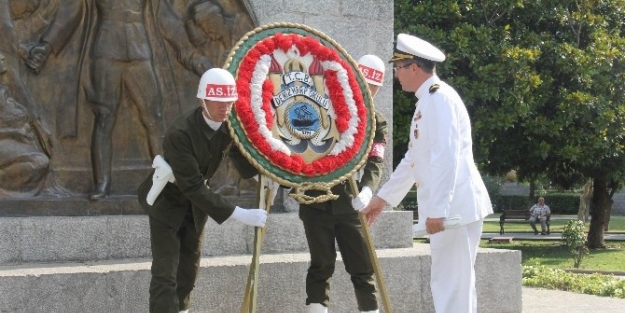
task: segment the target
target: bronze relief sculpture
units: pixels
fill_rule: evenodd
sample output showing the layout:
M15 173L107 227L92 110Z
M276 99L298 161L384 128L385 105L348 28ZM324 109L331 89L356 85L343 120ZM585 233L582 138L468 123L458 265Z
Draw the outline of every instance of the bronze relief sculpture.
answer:
M110 195L133 195L138 182L149 169L152 157L160 153L162 134L172 118L193 106L197 77L214 64L222 64L232 45L246 32L255 26L241 0L0 0L0 50L6 57L7 76L15 76L13 88L3 86L2 106L20 111L30 127L35 144L32 148L39 151L47 160L38 159L44 176L51 172L55 173L55 182L64 187L56 196L88 196L92 200L104 199ZM21 188L31 190L30 196L42 195L41 188L33 188L31 183L15 182ZM239 178L222 179L222 184L238 184ZM13 198L9 193L2 193L0 199Z

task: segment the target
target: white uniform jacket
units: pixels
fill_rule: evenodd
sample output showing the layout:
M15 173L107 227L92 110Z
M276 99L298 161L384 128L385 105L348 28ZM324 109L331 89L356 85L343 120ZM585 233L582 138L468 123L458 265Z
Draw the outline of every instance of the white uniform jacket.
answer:
M455 90L435 75L423 83L416 93L418 100L411 124L409 147L404 157L391 176L389 180L378 192L378 196L393 206L397 206L413 185L417 184L417 196L419 219L446 217L457 215L461 216L463 225L482 219L493 212L489 196L473 160L471 129L470 120L465 105Z

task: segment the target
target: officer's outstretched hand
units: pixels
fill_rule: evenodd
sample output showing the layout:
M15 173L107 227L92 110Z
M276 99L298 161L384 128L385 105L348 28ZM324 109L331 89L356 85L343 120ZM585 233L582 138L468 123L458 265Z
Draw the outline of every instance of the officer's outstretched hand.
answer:
M266 222L267 216L267 211L260 209L244 209L237 206L231 216L233 218L238 221L250 226L260 227L264 227Z
M354 209L359 212L362 212L369 203L372 197L372 191L368 186L364 186L361 191L357 196L353 198L351 202Z
M371 226L382 212L386 205L386 201L378 196L374 196L369 203L362 212L362 213L366 215L368 225Z

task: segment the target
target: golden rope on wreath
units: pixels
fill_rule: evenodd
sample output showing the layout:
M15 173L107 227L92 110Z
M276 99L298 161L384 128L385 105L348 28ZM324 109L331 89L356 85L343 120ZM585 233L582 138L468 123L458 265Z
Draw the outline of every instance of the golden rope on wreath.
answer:
M333 186L347 179L365 163L371 148L375 127L373 103L365 80L353 59L332 39L320 32L305 25L290 23L275 23L261 26L245 34L230 52L224 67L235 76L239 98L235 103L227 124L232 136L245 157L263 174L283 185L295 189L291 196L299 202L307 204L332 200L338 197L330 192ZM321 191L322 195L315 197L304 194L308 190Z

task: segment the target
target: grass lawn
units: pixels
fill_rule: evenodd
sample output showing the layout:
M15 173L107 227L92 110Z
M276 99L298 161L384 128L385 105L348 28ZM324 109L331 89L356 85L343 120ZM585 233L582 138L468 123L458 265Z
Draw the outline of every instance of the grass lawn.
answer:
M520 250L522 258L524 285L552 289L564 290L582 293L623 298L623 280L610 275L584 275L555 271L574 269L574 262L572 254L562 241L556 240L522 240L516 239L511 243L489 243L487 239L480 242L480 247L501 249ZM581 262L579 270L585 270L589 272L596 271L605 273L616 272L625 272L625 241L607 241L605 249L590 250ZM610 221L610 232L621 233L625 232L625 216L613 216ZM509 223L505 226L506 232L533 232L527 223ZM562 232L568 221L551 217L551 232ZM484 223L484 231L499 233L498 221ZM494 214L489 218L497 218L499 214ZM590 223L586 223L587 232Z
M522 265L534 266L543 265L550 268L559 269L573 269L574 262L570 252L563 242L559 241L523 240L514 240L513 243L489 243L488 240L482 240L480 244L481 248L490 248L516 250L522 251ZM625 242L606 242L607 249L590 250L583 260L579 269L586 270L613 271L616 272L625 272ZM426 242L426 239L419 238L414 241L420 243Z
M511 243L490 243L486 240L482 240L480 247L489 248L520 250L522 253L522 264L532 266L542 265L556 269L572 269L574 264L571 253L562 241L522 240L516 239ZM605 241L607 249L590 250L589 254L585 256L581 264L580 269L589 270L612 271L625 272L625 241L621 242ZM610 223L610 232L625 232L625 216L612 216ZM505 226L506 233L513 232L533 232L528 224L520 223L510 223ZM562 232L563 228L566 224L567 220L552 219L551 224L551 232ZM499 225L498 221L484 222L484 232L499 232ZM497 218L500 214L493 214L488 218ZM426 239L415 239L415 242L424 242Z
M625 232L625 216L611 216L608 232ZM530 225L527 223L513 222L515 223L505 223L505 229L506 233L513 232L533 232ZM551 223L550 226L551 232L562 232L565 225L567 224L568 220L561 220L554 218L557 215L552 215ZM499 221L488 221L484 223L483 232L493 232L498 233L500 229ZM499 218L500 213L489 215L488 218ZM586 224L586 232L590 224L588 221ZM540 229L540 224L537 222L537 228Z
M518 250L522 250L522 264L532 266L543 265L550 268L565 269L573 269L573 257L567 247L560 241L520 240L514 240L511 244L491 243L483 239L479 247ZM595 250L590 250L581 263L580 269L593 270L625 272L625 242L606 242L607 249Z

